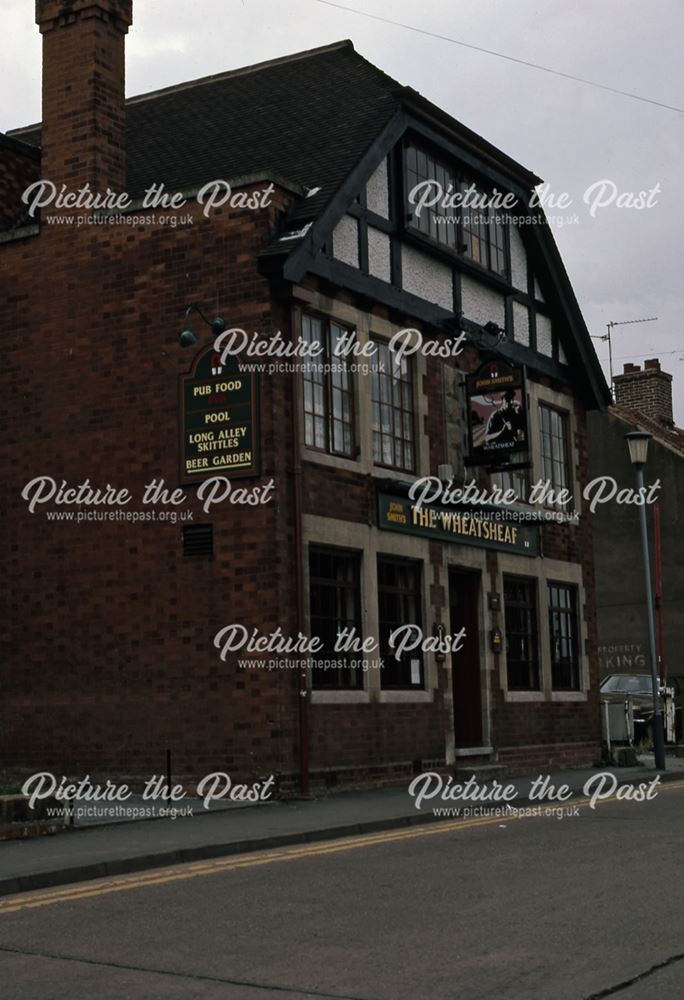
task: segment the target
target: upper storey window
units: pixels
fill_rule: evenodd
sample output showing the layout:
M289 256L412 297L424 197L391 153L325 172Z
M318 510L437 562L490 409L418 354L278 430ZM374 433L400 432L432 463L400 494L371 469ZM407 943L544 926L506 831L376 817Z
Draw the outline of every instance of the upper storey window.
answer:
M408 144L405 149L405 167L408 226L490 271L503 276L507 275L506 231L502 221L506 210L497 206L497 193L485 191L467 178L459 177L453 167L414 144ZM504 196L499 192L499 200Z
M430 193L430 200L439 191L453 191L457 189L457 181L454 173L445 165L426 152L414 146L408 146L406 150L406 175L409 200L407 208L409 225L440 243L456 249L457 236L456 227L452 224L444 222L444 217L439 208L420 207L423 192Z

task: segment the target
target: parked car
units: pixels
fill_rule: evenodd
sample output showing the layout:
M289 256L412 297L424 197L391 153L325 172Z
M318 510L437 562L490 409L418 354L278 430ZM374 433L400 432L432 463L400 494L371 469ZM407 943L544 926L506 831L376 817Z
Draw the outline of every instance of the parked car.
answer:
M652 682L651 676L646 674L630 675L623 675L613 674L604 678L600 684L601 701L618 702L623 702L629 697L632 702L635 722L649 722L653 714L653 705Z
M631 709L634 725L634 741L639 744L650 729L653 713L652 679L650 674L612 674L605 677L600 683L600 700L604 702L624 704L628 698L631 703ZM667 688L661 689L661 694L666 695L665 703L665 713L666 741L672 742L681 735L681 690L677 680L669 680Z

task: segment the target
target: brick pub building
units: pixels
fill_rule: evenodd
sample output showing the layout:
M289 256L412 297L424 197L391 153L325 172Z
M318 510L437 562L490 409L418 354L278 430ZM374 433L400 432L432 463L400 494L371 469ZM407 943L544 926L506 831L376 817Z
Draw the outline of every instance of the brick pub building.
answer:
M132 17L131 0L37 0L37 21L43 36L43 121L0 138L0 258L6 335L2 398L6 553L0 748L2 767L122 773L159 771L170 747L176 774L196 775L219 769L244 777L275 772L288 785L398 780L429 766L506 765L511 771L592 762L600 744L591 531L587 516L565 524L502 524L477 535L416 517L406 493L416 478L441 475L491 485L485 466L469 467L463 377L489 359L524 366L529 417L529 468L492 474L494 480L523 490L540 477L572 491L579 510L587 469L586 413L608 403L607 389L563 266L547 225L472 221L442 225L407 202L407 191L423 180L513 193L525 204L540 179L413 91L388 78L345 42L124 100L124 42ZM233 483L249 489L273 481L272 502L254 506L224 503L203 511L191 463L183 466L183 376L206 372L212 335L191 305L249 333L324 344L328 362L344 332L355 331L359 346L372 341L384 371L306 369L254 376L249 446L239 453L251 475ZM381 642L366 670L270 670L238 663L237 652L221 658L213 637L230 622L272 633L330 635L342 624ZM40 503L32 513L21 491L42 475L70 487L125 488L139 501L151 480L181 489L194 520L96 520L92 507ZM77 190L128 192L134 202L122 216L69 222L55 201L32 216L20 192L40 178ZM410 622L429 634L466 630L460 651L385 656L388 632ZM387 350L391 336L409 327L434 344L466 333L466 348L452 359L417 352L395 365ZM256 209L237 199L205 214L196 192L219 177L258 201ZM140 205L151 184L186 196L174 226ZM188 350L178 344L187 322L200 340ZM80 521L49 518L69 508L84 514Z

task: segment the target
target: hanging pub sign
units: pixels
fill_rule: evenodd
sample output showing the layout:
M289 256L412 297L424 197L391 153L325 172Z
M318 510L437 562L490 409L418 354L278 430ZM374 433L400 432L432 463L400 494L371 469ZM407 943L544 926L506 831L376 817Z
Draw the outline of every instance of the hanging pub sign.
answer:
M190 372L180 376L180 479L183 484L198 483L217 475L224 475L230 479L258 476L260 471L258 407L258 373L241 371L236 357L225 359L211 347L198 356Z
M475 372L466 377L466 401L468 417L470 455L467 465L480 465L503 460L510 454L528 450L527 406L524 370L500 360L486 362Z

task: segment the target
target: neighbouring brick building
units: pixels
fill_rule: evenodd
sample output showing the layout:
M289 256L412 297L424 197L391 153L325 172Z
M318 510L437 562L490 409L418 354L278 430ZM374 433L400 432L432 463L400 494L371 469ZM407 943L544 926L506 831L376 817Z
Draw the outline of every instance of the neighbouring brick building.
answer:
M656 610L656 635L660 675L676 688L680 715L684 689L684 659L681 652L681 638L684 631L684 591L682 521L684 506L684 429L677 427L673 418L672 375L662 370L658 359L646 359L643 366L625 363L623 373L614 378L615 403L604 413L590 415L590 476L612 476L621 488L634 485L634 473L624 435L638 428L652 434L644 476L646 484L660 483L655 495L656 503L647 505L650 553ZM612 504L600 508L593 514L600 674L649 674L650 668L645 593L638 524L638 507ZM677 729L681 736L681 717Z
M592 543L589 521L481 527L497 509L470 505L476 528L415 515L406 492L415 479L431 475L525 489L540 477L572 492L579 512L587 473L587 411L608 404L608 391L548 225L503 223L470 215L445 226L406 200L418 182L511 192L525 204L540 179L409 88L397 84L344 42L124 100L124 39L132 18L131 0L37 0L37 20L44 39L43 122L2 137L0 266L6 335L2 390L7 599L0 699L0 765L122 771L158 771L168 747L178 774L223 769L237 775L276 772L289 782L306 771L329 784L402 778L424 767L497 761L513 770L591 762L600 745ZM327 362L349 330L385 364L362 371L343 365L255 375L249 399L250 445L220 461L244 461L244 488L273 481L273 502L257 506L220 504L205 513L191 479L206 460L189 458L179 481L179 422L192 421L182 375L201 392L224 368L202 345L183 351L178 338L193 303L233 328L324 345ZM384 645L393 626L415 623L428 635L465 629L464 647L456 653L370 657L367 670L304 671L240 666L235 652L221 659L213 638L227 624L326 636L343 624ZM529 420L528 467L490 473L468 467L464 378L486 360L525 367ZM74 486L126 488L137 499L153 479L182 490L194 522L98 520L86 503L79 522L48 517L67 508L51 502L30 511L21 491L40 475ZM68 222L56 201L32 217L19 192L40 177L71 190L128 192L137 201L121 215ZM396 364L387 349L391 336L408 327L420 330L427 345L467 335L464 351L446 360L420 351ZM219 177L252 196L273 188L256 210L234 202L205 213L196 192ZM176 225L163 223L139 202L152 183L187 196ZM238 383L253 377L235 364L225 366Z

